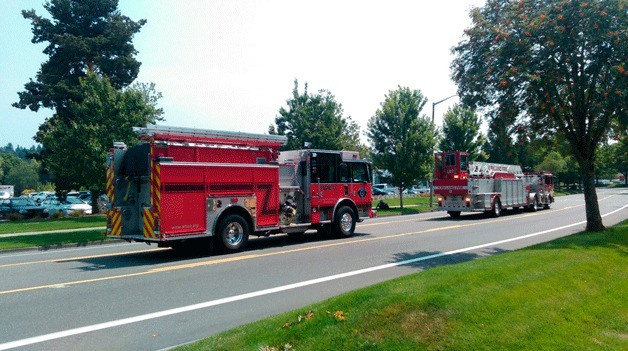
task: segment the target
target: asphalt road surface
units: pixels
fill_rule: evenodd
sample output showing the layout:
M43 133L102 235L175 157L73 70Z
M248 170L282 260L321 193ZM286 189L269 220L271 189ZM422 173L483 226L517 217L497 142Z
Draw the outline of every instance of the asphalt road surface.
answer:
M488 219L481 214L465 214L453 220L444 212L372 219L358 224L355 236L340 240L324 239L312 234L298 240L282 235L251 239L247 250L237 254L210 256L185 256L174 251L138 243L128 243L59 250L0 253L0 349L37 350L160 350L197 340L230 328L304 306L351 290L444 264L450 264L517 249L581 231L585 225L584 199L582 195L559 197L551 209L536 212L506 211L500 218ZM628 190L598 189L598 196L604 223L609 226L628 218Z

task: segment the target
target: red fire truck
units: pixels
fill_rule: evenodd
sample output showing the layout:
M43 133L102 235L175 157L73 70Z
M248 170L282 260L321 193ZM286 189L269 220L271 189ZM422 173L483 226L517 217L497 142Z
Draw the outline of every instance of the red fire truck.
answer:
M508 208L525 208L535 211L540 208L549 208L554 199L553 192L552 174L547 172L535 173L523 173L520 166L482 162L470 162L467 152L442 152L435 155L435 177L433 181L434 189L438 202L439 210L447 211L451 217L459 217L462 212L475 212L482 211L491 216L498 217L502 211Z
M286 137L282 136L205 130L186 128L149 126L145 128L135 128L141 142L131 148L117 141L107 155L107 193L112 205L108 212L107 237L157 244L164 247L189 247L189 243L215 242L220 250L228 252L242 250L251 235L264 236L277 233L301 234L310 228L347 238L354 233L356 222L375 216L372 207L372 170L370 162L360 159L357 151L301 150L278 152L278 148L286 142Z

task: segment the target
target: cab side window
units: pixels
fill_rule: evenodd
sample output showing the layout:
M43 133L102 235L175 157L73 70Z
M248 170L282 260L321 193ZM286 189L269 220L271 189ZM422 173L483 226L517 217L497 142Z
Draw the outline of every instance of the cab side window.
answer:
M366 164L362 163L355 163L353 164L352 165L352 181L355 182L368 182L368 173L366 168Z
M313 176L319 178L320 183L334 183L338 182L338 164L336 158L334 154L330 154L318 153L316 163L312 163L312 172Z
M467 171L468 157L467 155L460 155L460 170L463 171Z

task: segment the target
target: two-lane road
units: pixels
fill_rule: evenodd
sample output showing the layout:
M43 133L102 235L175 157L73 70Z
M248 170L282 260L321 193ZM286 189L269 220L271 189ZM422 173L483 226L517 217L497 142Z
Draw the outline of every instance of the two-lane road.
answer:
M76 249L0 254L0 350L16 348L20 350L157 350L192 341L242 324L293 309L355 289L438 265L458 262L527 246L584 230L584 203L582 195L559 197L551 209L537 212L506 212L501 218L487 219L480 214L464 214L458 219L452 219L440 212L408 216L380 218L359 223L354 237L340 240L324 240L308 234L304 240L294 240L284 235L250 240L248 250L238 254L196 257L182 256L169 249L161 249L143 244L120 244ZM620 190L597 190L605 225L612 225L628 217L628 192Z

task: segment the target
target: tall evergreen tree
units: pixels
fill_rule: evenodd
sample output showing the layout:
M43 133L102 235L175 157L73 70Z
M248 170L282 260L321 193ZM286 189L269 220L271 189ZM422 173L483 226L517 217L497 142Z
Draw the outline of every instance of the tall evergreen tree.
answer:
M139 72L140 64L135 58L136 52L131 40L147 21L141 20L135 22L120 13L117 0L50 0L43 5L50 15L51 19L39 15L33 10L22 10L22 16L32 22L33 43L47 43L44 53L48 56L48 60L42 64L34 79L25 84L25 90L18 93L20 100L12 105L18 108L37 111L41 108L53 109L54 113L41 125L34 139L42 144L43 150L39 157L45 169L50 170L54 178L58 191L69 190L73 187L94 185L85 177L75 177L69 169L80 165L89 166L101 173L92 175L98 179L104 178L104 168L95 166L104 164L104 159L95 158L95 154L90 152L81 153L69 152L74 149L101 147L105 150L110 146L101 143L113 138L123 138L132 130L128 123L121 124L126 128L122 133L116 123L120 117L109 112L111 106L85 103L98 111L80 109L85 100L98 95L95 88L89 92L83 89L97 85L94 81L102 79L112 90L100 89L115 96L102 99L115 99L118 93L127 96L121 91L135 80ZM146 109L151 107L149 99L143 99L143 106L134 105L138 109L124 116L142 116L142 118L132 118L128 121L151 121L155 119L145 115ZM107 138L92 133L80 134L91 130L96 126L109 126L110 132Z
M19 100L14 106L23 109L28 108L37 112L41 107L55 109L57 118L67 121L73 117L67 110L69 101L77 101L81 98L79 88L79 79L86 76L91 71L107 77L116 89L124 87L133 82L139 73L140 63L133 57L137 52L131 42L134 36L147 21L143 20L135 22L122 15L118 9L118 0L51 0L43 5L53 19L37 15L36 10L22 10L22 16L32 22L33 43L48 43L43 52L50 58L42 64L34 79L25 84L25 90L19 93Z

